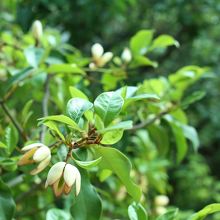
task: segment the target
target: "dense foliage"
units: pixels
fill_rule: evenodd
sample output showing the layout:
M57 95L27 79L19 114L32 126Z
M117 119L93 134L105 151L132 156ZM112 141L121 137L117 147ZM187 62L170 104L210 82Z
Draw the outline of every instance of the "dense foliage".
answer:
M218 162L218 153L213 160L213 150L206 149L218 139L217 107L212 105L218 90L215 86L219 80L213 81L213 74L207 65L218 68L216 57L219 52L214 41L210 40L204 26L208 24L214 35L218 29L215 25L218 8L213 5L216 1L203 1L200 5L179 0L178 7L172 2L151 4L140 1L112 1L112 5L106 1L94 4L94 1L55 1L50 4L46 1L4 1L0 36L0 161L1 172L0 191L0 219L63 219L90 220L105 219L158 220L167 219L192 220L201 219L220 210L219 183L211 173L216 173L215 166ZM44 19L44 28L38 20L31 27L34 18ZM206 60L213 48L217 55ZM195 10L208 12L200 15L192 12ZM209 219L218 219L220 214L216 213ZM207 106L214 111L212 115L207 113ZM206 123L207 118L213 120L212 124ZM47 186L52 186L53 190L44 187L46 181ZM156 30L147 29L151 24ZM165 28L168 22L173 28ZM169 20L165 14L169 9ZM203 157L207 151L210 157ZM133 12L127 16L132 6ZM171 31L175 37L167 35ZM199 139L195 126L199 129ZM95 14L101 15L98 20ZM203 53L197 53L202 49Z

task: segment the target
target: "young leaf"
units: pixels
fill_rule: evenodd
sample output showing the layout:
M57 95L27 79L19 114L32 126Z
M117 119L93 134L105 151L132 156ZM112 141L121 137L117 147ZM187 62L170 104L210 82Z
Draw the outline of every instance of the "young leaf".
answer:
M25 56L29 65L35 68L37 68L42 58L44 53L44 49L35 47L29 47L24 50L24 52Z
M0 179L0 219L3 220L9 220L13 219L14 214L15 210L15 203L13 199L12 195L8 186Z
M70 93L73 98L79 98L87 100L89 100L87 96L81 91L75 87L71 86L69 88Z
M127 130L132 128L133 124L134 123L130 120L128 121L123 121L118 123L114 125L109 126L103 129L98 131L99 133L103 133L115 130L119 130L119 129L123 130Z
M148 218L147 214L143 206L139 203L133 202L130 206L129 204L128 211L128 215L130 220L147 220Z
M48 210L46 216L46 220L62 220L60 219L70 220L72 219L70 213L68 213L68 212L61 209L56 208L52 208Z
M151 30L142 30L138 32L131 38L130 43L130 47L133 53L137 55L141 55L145 54L148 50L149 46L151 43L153 36L153 31Z
M175 40L172 36L166 35L160 35L160 36L153 40L153 43L150 49L152 50L156 48L163 48L174 45L174 46L179 47L179 42Z
M102 206L100 198L95 189L91 184L88 175L87 171L79 168L82 180L81 185L81 190L78 196L76 197L75 202L71 208L71 213L74 219L79 220L99 220L101 216L102 208Z
M113 131L109 131L105 133L104 134L101 141L101 144L110 145L117 143L122 138L123 134L123 130L111 130Z
M102 157L98 157L100 158L90 161L81 161L74 159L74 162L79 166L82 168L87 169L89 169L98 165L102 159Z
M64 115L52 115L54 116L49 116L42 118L38 119L42 121L39 123L43 123L47 121L55 121L63 123L68 125L74 129L80 131L82 131L82 129L70 118Z
M65 73L78 74L85 75L86 73L75 64L52 64L47 70L48 73Z
M208 215L216 212L220 212L220 203L215 203L208 205L198 212L196 213L191 216L190 217L188 220L202 220Z
M178 209L172 209L174 210L170 210L168 211L164 214L158 217L156 220L176 220L177 215L178 213Z
M55 123L52 121L48 121L44 122L44 124L45 125L52 130L56 132L59 137L64 141L65 141L65 137L63 135L60 131L56 124L57 123Z
M102 157L102 160L99 165L101 169L108 169L115 173L121 181L125 186L127 190L128 193L133 197L135 201L139 201L141 196L141 189L135 184L133 182L130 177L131 165L131 164L128 158L118 150L114 148L106 147L95 146L94 148L96 156L98 157Z
M18 133L16 129L13 125L11 125L7 127L5 133L6 144L8 148L7 149L9 154L11 154L15 148L17 144L18 140Z
M95 111L103 121L106 127L110 122L112 122L114 119L120 112L124 102L122 97L121 96L121 95L116 92L104 92L97 97L94 103L94 107Z
M73 98L69 100L67 104L67 111L71 118L77 123L78 123L80 119L85 112L93 107L93 104L90 102L84 99L78 98Z

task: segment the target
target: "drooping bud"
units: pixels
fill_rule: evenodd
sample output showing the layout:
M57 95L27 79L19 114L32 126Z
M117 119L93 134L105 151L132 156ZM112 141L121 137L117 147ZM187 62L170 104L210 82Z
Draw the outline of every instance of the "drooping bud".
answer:
M165 195L159 195L155 197L155 205L158 206L167 206L169 202L169 198Z
M40 173L43 169L45 169L48 164L50 163L51 155L50 149L45 145L41 143L35 143L26 146L21 149L23 151L27 151L20 159L18 163L18 165L37 164L38 164L36 168L32 170L30 174L33 175Z
M78 195L80 191L81 185L81 176L79 170L74 166L70 164L68 164L64 162L59 162L54 165L53 165L49 171L46 182L45 187L50 186L52 186L54 193L56 196L60 196L62 193L69 194L75 182L76 190L76 195Z
M126 48L125 48L122 53L121 58L125 63L129 63L131 61L132 57L132 55L130 49Z
M39 42L43 34L43 31L42 24L39 20L35 20L33 23L32 28L33 37Z

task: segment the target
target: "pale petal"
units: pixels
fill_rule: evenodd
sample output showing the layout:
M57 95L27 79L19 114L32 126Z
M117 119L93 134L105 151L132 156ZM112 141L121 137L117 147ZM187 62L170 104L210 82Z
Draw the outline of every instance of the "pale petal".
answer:
M18 165L24 165L34 163L34 160L29 159L34 155L35 151L36 153L37 148L34 148L30 150L23 155L20 159L18 163Z
M69 187L66 183L64 187L64 192L66 195L69 194L72 188L73 187Z
M34 143L29 145L28 145L24 147L20 150L25 151L26 151L34 148L46 146L44 144L40 143Z
M74 166L70 164L68 164L65 166L64 175L64 179L66 184L70 187L73 185L76 179L76 173L79 172L77 168Z
M57 163L51 167L51 169L49 170L46 182L47 182L47 185L52 185L54 183L62 176L64 168L66 164L65 162L59 162Z
M95 44L91 47L91 51L94 58L100 58L103 54L104 50L101 44L97 43Z
M81 176L79 171L77 169L76 178L76 195L78 195L80 191L81 185Z
M53 189L54 193L56 196L57 197L58 197L63 193L65 185L65 184L64 180L62 184L60 184L60 179L58 179L53 185Z
M43 160L48 157L51 153L49 148L47 146L43 146L43 147L38 148L36 152L34 153L33 158L36 162L39 162Z
M102 59L103 63L107 63L108 62L112 59L113 55L113 53L111 52L107 52L103 54Z
M47 167L50 162L51 156L50 154L49 156L42 161L41 161L37 167L36 169L35 167L34 171L33 169L30 174L33 175L35 175L39 173Z

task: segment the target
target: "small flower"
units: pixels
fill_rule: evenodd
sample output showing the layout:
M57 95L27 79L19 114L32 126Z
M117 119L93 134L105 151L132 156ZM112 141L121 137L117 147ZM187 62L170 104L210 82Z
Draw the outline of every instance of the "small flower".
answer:
M26 146L21 149L23 151L27 151L20 159L18 163L18 165L23 165L39 163L37 167L36 168L32 170L30 174L33 175L40 173L49 163L51 158L51 153L49 148L43 144L41 143L35 143Z
M156 207L155 211L157 215L162 215L166 213L167 211L167 209L166 208L162 206L157 206L159 207Z
M125 48L122 53L121 58L125 63L129 63L131 61L132 57L132 55L130 49L126 48Z
M50 186L52 186L54 193L57 197L61 195L64 191L65 194L69 194L75 182L76 190L76 195L78 195L80 191L81 185L81 176L79 170L74 166L65 162L59 162L54 165L53 165L49 171L46 182L45 187Z
M33 37L38 41L40 41L41 37L42 37L43 33L42 23L38 20L36 20L33 22L32 29Z
M155 197L155 205L158 206L167 206L169 202L169 198L165 195L159 195Z
M90 64L89 67L94 69L94 64L95 66L96 67L102 67L112 59L113 55L113 53L111 52L105 52L104 54L104 50L101 44L97 43L95 44L91 47L91 51L93 59L93 63Z

